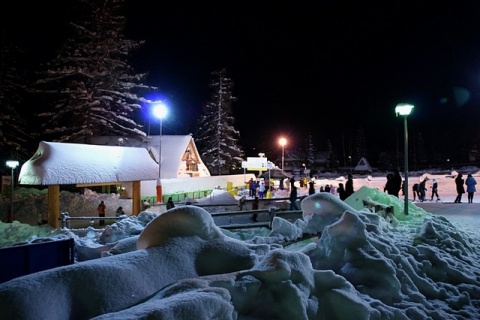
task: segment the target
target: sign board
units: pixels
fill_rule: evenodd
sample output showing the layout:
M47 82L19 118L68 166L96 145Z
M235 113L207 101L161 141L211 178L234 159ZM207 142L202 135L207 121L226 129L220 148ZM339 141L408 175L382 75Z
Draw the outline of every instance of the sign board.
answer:
M245 168L250 171L266 171L267 169L267 162L268 162L267 158L263 157L247 157L247 161L243 161L242 164L242 168Z

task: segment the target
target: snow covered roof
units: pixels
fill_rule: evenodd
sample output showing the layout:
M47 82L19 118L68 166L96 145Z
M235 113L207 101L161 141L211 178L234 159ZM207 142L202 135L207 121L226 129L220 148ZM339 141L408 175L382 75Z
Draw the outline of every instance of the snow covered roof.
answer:
M369 163L367 159L364 157L362 157L359 161L357 165L354 169L354 172L362 172L360 171L372 172L372 168Z
M197 149L192 135L161 135L161 152L162 156L161 173L161 178L166 179L186 177L185 170L185 163L184 156L188 150L191 155L198 163L199 176L210 176L210 172L201 159ZM91 138L91 143L98 145L109 145L111 146L120 144L126 146L141 148L147 149L157 162L159 157L160 138L159 134L154 136L142 137L143 136L133 137L107 136L97 136Z
M193 139L191 135L162 135L161 140L162 170L162 178L178 178L178 173L180 170L182 165L181 160L187 149L196 154L196 158L199 163L200 170L207 170L208 176L210 176L210 174L204 165L198 153ZM152 136L150 141L151 145L149 150L154 157L158 160L158 156L160 141L160 136Z
M19 183L30 185L45 185L95 183L112 183L133 181L154 180L158 178L158 165L151 157L145 148L137 148L117 146L106 146L66 143L47 142L42 141L34 155L21 168L19 176Z

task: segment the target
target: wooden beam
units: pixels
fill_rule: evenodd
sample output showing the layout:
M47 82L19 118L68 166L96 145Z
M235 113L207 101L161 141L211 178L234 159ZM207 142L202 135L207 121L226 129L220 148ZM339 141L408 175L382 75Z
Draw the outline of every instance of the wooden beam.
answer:
M60 191L59 185L49 185L48 188L48 221L49 225L56 229L60 228L60 223L59 219L60 215L60 205L59 198L60 194L59 189Z
M141 182L139 181L133 181L132 184L132 215L138 216L140 212L142 207L141 194Z

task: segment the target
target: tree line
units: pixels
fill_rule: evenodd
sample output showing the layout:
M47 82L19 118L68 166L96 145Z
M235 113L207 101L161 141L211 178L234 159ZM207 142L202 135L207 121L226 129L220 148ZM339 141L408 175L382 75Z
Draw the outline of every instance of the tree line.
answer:
M50 52L36 52L35 54L48 57L34 65L25 49L16 45L7 30L1 30L0 69L0 158L3 162L9 158L24 162L30 158L41 140L61 142L90 143L91 137L112 135L127 136L147 136L146 130L141 124L142 108L148 108L152 102L148 97L159 91L156 87L146 84L147 73L137 73L129 62L134 54L145 42L127 39L125 35L126 18L124 14L126 7L125 1L76 0L72 3L68 17L62 27L64 36L56 47ZM228 78L225 69L212 72L211 88L212 92L210 100L205 103L197 128L197 140L202 157L213 174L224 174L230 171L243 156L243 152L238 143L239 132L233 127L232 103L235 99L232 94L232 81Z

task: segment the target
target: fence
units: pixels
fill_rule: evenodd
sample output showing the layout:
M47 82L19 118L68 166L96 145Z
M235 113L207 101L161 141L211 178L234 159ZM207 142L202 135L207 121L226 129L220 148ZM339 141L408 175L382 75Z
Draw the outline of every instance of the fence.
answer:
M272 228L273 219L278 216L288 220L294 220L302 217L303 211L299 210L280 210L272 207L268 209L253 210L231 211L219 213L213 213L211 214L214 221L217 226L224 229L240 229L262 227ZM257 214L257 222L249 222L250 218L253 214ZM226 217L226 220L220 220L221 217ZM264 217L262 220L262 214Z
M166 202L170 196L174 202L179 202L183 201L187 198L194 199L192 200L199 199L205 197L207 197L210 193L211 195L212 190L198 190L200 191L188 192L182 192L178 193L166 194L162 195L162 202ZM144 196L140 198L142 202L146 202L150 204L155 204L156 202L156 196Z
M212 188L207 190L200 190L189 192L182 192L167 194L162 194L162 202L166 202L170 196L174 202L181 202L188 198L193 200L202 198L206 197L212 193ZM238 195L238 192L241 192L246 189L243 187L234 187L228 186L227 189L221 189L227 191L234 195ZM146 202L150 204L156 204L156 196L144 196L140 198L142 202Z
M112 217L108 216L104 217L71 217L70 218L69 213L65 212L66 213L61 213L59 220L61 221L61 227L64 228L71 228L70 221L75 220L87 220L90 222L90 226L93 226L93 222L96 220L120 220L125 218L128 216Z
M41 271L57 267L74 264L74 239L66 239L47 242L29 244L3 248L0 248L0 283L22 276Z

